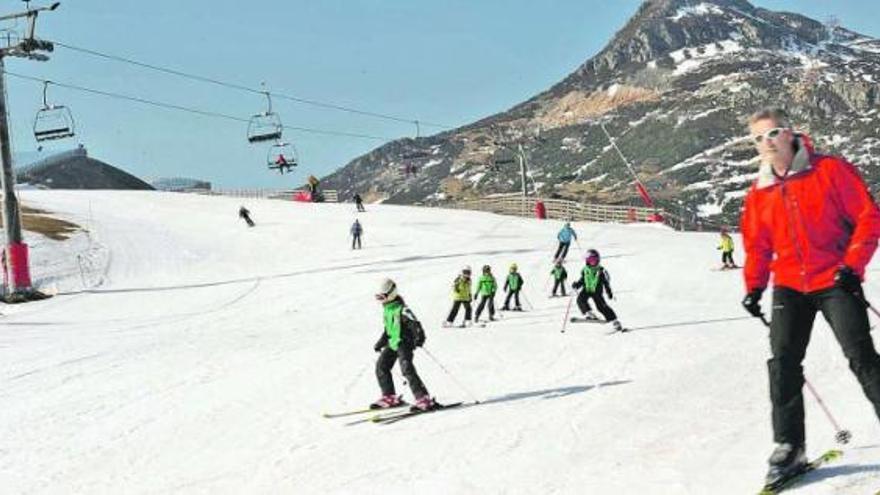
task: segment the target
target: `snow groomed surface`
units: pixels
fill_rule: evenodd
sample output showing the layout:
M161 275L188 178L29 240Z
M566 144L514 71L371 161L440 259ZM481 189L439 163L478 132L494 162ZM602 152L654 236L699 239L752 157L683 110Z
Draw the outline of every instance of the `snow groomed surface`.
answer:
M568 298L548 299L550 263L560 223L438 209L367 205L368 212L356 215L353 205L305 204L148 192L22 191L22 200L91 229L62 244L30 235L34 277L61 291L53 300L0 308L0 484L3 493L545 493L743 494L759 492L771 444L766 369L766 329L742 311L740 271L718 272L717 233L679 233L654 225L574 224L580 239L566 264L571 277L579 270L583 250L599 248L615 289L612 305L631 333L607 335L605 325L571 324L560 334ZM381 309L372 296L380 279L391 276L429 334L426 347L482 403L385 425L368 422L345 426L353 418L323 418L322 413L362 408L378 396L372 346L381 331ZM880 489L880 427L824 321L819 318L805 364L806 374L854 438L840 461L813 473L792 494L864 494ZM485 328L440 328L450 305L451 282L462 267L489 264L500 280L514 261L525 279L525 313L510 313ZM415 363L429 390L442 403L474 399L421 350ZM807 397L808 447L811 457L834 446L834 433L815 401ZM356 217L364 224L364 250L351 251L347 229ZM244 202L258 225L250 230L235 215ZM867 295L880 294L876 264L868 271ZM395 369L398 391L410 395Z

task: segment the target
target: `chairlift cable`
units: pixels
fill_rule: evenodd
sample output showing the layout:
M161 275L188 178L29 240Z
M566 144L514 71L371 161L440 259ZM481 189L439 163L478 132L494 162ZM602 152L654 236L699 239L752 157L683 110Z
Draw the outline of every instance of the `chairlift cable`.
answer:
M218 118L245 123L249 123L250 119L212 111L198 109L175 104L157 101L139 97L126 95L52 80L52 84L59 87L106 97L135 102L151 106L174 110L209 117ZM385 141L389 141L395 138L340 131L335 131L296 126L283 125L283 129L315 134L340 136ZM17 78L43 83L45 79L12 72L5 69L4 73Z
M193 80L256 94L265 94L261 90L213 78L147 63L116 55L108 54L89 49L69 45L58 41L50 40L55 46L105 59L128 64L155 71ZM273 97L292 101L303 104L355 114L405 123L445 129L452 129L453 126L412 118L408 118L358 109L352 107L300 97L284 93L270 92Z

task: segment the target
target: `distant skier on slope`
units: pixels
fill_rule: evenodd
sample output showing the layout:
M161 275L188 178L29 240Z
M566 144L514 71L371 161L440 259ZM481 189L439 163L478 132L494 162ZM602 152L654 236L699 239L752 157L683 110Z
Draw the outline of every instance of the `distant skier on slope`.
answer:
M435 405L413 364L414 349L422 346L427 338L421 324L398 293L396 285L391 279L385 279L380 285L379 292L374 297L383 304L384 331L374 346L374 350L380 354L376 364L376 376L383 396L369 406L374 409L383 409L402 405L402 400L396 393L391 371L395 363L399 361L401 373L408 383L416 400L413 408L424 411L432 409Z
M734 245L733 239L725 228L722 228L720 234L720 245L716 248L722 251L722 269L731 269L738 268L733 259Z
M242 205L239 210L238 214L240 218L244 219L249 227L254 227L255 225L253 221L250 217L250 213L248 209L247 209Z
M581 289L577 298L577 304L584 318L591 320L598 320L597 316L592 312L589 302L591 298L595 303L597 308L607 322L611 323L616 331L625 331L613 310L606 302L603 296L603 289L609 299L613 299L610 283L610 275L600 264L600 253L594 249L589 249L587 254L580 278L572 286L573 290Z
M354 202L355 200L356 207L358 212L365 212L365 209L363 205L363 200L359 193L355 193L353 197Z
M464 320L460 326L463 328L471 323L472 313L472 308L471 304L472 294L471 269L470 266L465 266L459 276L457 276L453 283L453 305L444 326L452 326L461 306L465 307L465 315Z
M564 260L567 255L572 239L577 240L577 235L571 226L570 222L565 222L564 226L558 233L557 237L559 244L553 259L555 260Z
M518 271L518 267L516 263L512 263L509 269L509 273L505 282L504 289L507 293L502 310L507 311L511 310L510 303L512 298L515 301L515 307L511 309L514 311L522 311L520 300L520 292L524 284L524 280Z
M352 238L352 244L351 249L361 249L361 237L363 232L363 228L358 219L351 225L350 231ZM357 248L355 247L357 244Z
M557 260L554 265L553 269L551 271L551 277L555 280L551 297L557 297L557 290L561 290L561 296L566 298L566 290L565 286L568 275L566 270L561 260Z
M482 270L482 274L477 284L477 290L474 296L474 300L481 298L476 310L474 321L478 322L484 307L488 304L489 321L494 321L495 310L494 303L494 299L497 289L497 283L489 265L485 265Z

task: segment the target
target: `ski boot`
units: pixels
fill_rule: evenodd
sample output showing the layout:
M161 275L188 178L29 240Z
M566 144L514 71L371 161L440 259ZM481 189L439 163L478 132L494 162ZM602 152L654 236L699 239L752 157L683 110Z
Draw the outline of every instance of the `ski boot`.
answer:
M592 311L591 310L584 313L583 318L587 320L599 320L598 316Z
M411 408L412 411L421 411L423 412L432 410L438 407L433 398L426 394L418 399L415 403Z
M805 449L803 445L797 446L787 443L781 443L775 448L768 461L770 466L765 479L766 486L771 487L775 486L804 469L808 462L805 453Z
M404 404L400 396L395 395L385 395L370 405L370 409L384 409L398 407Z
M625 332L626 330L619 321L620 320L612 320L611 323L613 327L614 331L621 332Z

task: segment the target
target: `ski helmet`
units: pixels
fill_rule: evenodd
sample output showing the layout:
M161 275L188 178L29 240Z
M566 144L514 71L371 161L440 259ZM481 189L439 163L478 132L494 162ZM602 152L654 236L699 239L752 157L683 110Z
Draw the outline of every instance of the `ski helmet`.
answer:
M462 269L462 273L464 274L468 274L468 276L471 272L471 267L468 265L467 265Z
M386 278L380 283L379 290L375 297L378 300L384 303L389 302L397 298L398 296L396 285L394 281L389 278Z
M491 271L491 267L489 265L485 265L482 267L482 271L485 273L489 273Z
M519 268L518 267L516 263L512 263L510 266L510 271L515 271Z
M600 261L600 255L598 251L594 249L590 249L587 253L585 260L586 264L592 266L597 266Z

